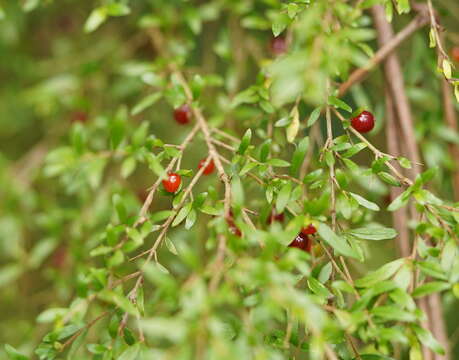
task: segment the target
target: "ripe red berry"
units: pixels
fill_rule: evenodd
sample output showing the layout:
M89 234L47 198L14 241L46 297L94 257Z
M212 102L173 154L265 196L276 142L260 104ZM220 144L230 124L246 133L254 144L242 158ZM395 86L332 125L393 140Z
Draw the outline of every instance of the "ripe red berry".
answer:
M163 186L166 191L170 193L175 193L178 189L179 188L181 183L181 176L175 173L169 173L167 178L162 181Z
M374 117L372 113L367 111L363 111L357 116L353 118L352 117L351 123L352 127L356 130L361 133L366 133L372 130L374 126L375 122L375 121Z
M191 107L186 104L184 104L174 110L174 119L180 124L186 124L190 122L191 114Z
M276 36L278 37L273 37L270 42L270 51L276 56L282 55L282 54L286 53L288 48L287 46L287 42L284 36Z
M310 253L312 248L312 239L307 235L302 232L300 232L295 238L288 246L289 247L293 247L307 252Z
M215 167L213 160L211 159L205 168L203 172L204 175L208 175L212 173L214 171ZM206 161L206 159L201 159L198 165L198 168L201 169L204 165Z
M231 233L236 236L239 237L243 236L242 235L242 233L240 229L233 223L231 224L227 224L229 225L229 229L230 233Z
M242 232L241 231L236 225L234 221L233 214L232 210L230 210L229 214L225 219L228 225L228 228L229 232L238 237L240 237L242 236Z
M270 224L271 224L276 221L279 222L283 222L284 220L284 213L277 214L275 210L273 209L270 215L267 220L267 223Z
M310 223L307 227L302 229L301 232L302 234L307 235L312 235L316 233L317 231L317 229L311 224Z

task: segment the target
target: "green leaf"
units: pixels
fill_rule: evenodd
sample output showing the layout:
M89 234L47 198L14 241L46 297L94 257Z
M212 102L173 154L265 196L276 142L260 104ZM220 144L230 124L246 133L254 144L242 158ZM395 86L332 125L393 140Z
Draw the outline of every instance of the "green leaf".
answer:
M136 360L139 354L140 350L140 344L136 344L126 349L118 358L118 360Z
M241 155L243 155L246 151L250 143L252 135L252 132L250 128L248 129L247 129L245 133L237 150L237 153Z
M272 141L271 139L267 139L267 140L263 142L263 143L260 147L260 162L266 162L268 158Z
M240 176L242 176L249 172L250 171L254 168L258 166L258 163L248 161L243 167L239 173Z
M323 169L320 168L320 169L315 170L312 172L306 175L303 180L303 183L307 184L315 181L319 179L323 172Z
M187 230L191 228L195 223L197 218L197 214L196 210L192 209L188 215L186 219L185 226L185 227Z
M392 202L388 207L387 210L390 211L395 211L399 209L405 205L408 202L409 196L411 193L411 189L408 189L402 193L395 199Z
M108 15L113 16L124 16L129 14L130 13L130 9L127 5L120 3L114 3L114 2L107 5L106 6Z
M387 305L383 306L379 306L371 310L371 314L383 319L387 320L408 322L412 322L416 321L416 317L412 314L401 308L397 306L391 305Z
M84 32L89 33L95 30L104 22L105 22L108 16L107 9L104 7L101 7L94 9L90 14L84 25Z
M436 42L435 29L431 27L429 33L429 47L431 48L435 48L436 46Z
M332 105L336 107L346 111L350 113L352 113L352 109L350 106L340 99L337 98L333 96L330 96L328 100L329 105Z
M133 157L129 157L124 160L121 166L121 175L123 178L127 178L128 177L133 173L136 168L136 161L135 157L131 156Z
M5 351L7 354L9 359L12 360L26 360L30 359L28 357L21 354L13 347L8 344L5 344L4 347Z
M187 216L190 212L192 208L192 202L189 202L183 206L180 210L172 223L172 227L174 227L180 224Z
M287 205L290 199L290 196L292 188L291 182L287 182L287 183L283 185L277 197L276 204L276 210L278 214L282 213Z
M110 290L104 290L98 294L98 297L102 300L113 304L117 306L123 310L131 315L135 316L139 316L138 311L134 304L128 300L125 296L122 295L117 292Z
M292 157L290 172L291 175L293 176L297 175L297 173L301 166L304 160L305 155L309 145L309 139L308 137L304 137L299 143Z
M78 336L73 342L71 346L69 351L68 351L66 359L68 360L72 360L76 358L76 354L83 343L85 342L88 331L89 330L85 330L80 334Z
M433 336L429 331L417 325L412 324L412 327L414 330L417 336L422 344L427 346L431 349L438 354L443 355L445 354L445 351L441 345Z
M416 263L417 267L424 273L435 278L443 280L447 280L448 278L444 270L439 263L428 261L420 261Z
M344 238L339 236L329 227L325 223L320 223L318 228L318 232L321 238L329 245L341 255L358 259L359 258L358 254L354 251Z
M321 107L317 107L319 108L315 108L311 113L307 122L307 127L310 127L319 119L322 109Z
M395 360L394 358L383 355L373 354L360 354L359 357L353 358L353 360Z
M287 116L278 120L274 125L276 127L284 127L290 124L292 120L289 116Z
M354 145L350 148L344 153L341 155L345 158L348 158L353 156L368 146L365 143L361 142Z
M446 79L451 79L452 75L452 66L451 62L447 59L443 59L442 65L443 73Z
M173 210L163 210L154 213L151 215L150 220L153 223L159 222L166 219L170 216L175 213Z
M397 7L397 11L399 14L408 13L410 10L410 4L409 0L396 0Z
M307 281L308 286L311 291L315 294L325 299L332 297L332 295L328 289L322 284L319 281L312 277L309 277Z
M362 239L371 240L383 240L395 238L397 236L397 232L394 229L381 226L370 226L366 227L348 230L346 233Z
M149 153L146 159L147 159L148 165L151 170L159 177L163 177L162 178L166 177L166 172L165 170L161 164L157 156L152 153Z
M379 211L380 209L378 205L368 200L357 194L350 192L348 193L362 206L370 210L375 211Z
M403 264L405 260L403 259L398 259L384 265L377 270L370 273L364 277L356 280L355 282L356 286L361 287L369 287L373 286L378 283L389 278L395 274L400 268Z
M125 222L127 218L127 211L125 207L124 202L122 198L119 194L114 194L112 200L113 204L115 207L117 214L121 223Z
M378 175L382 180L390 185L400 187L401 185L400 181L398 181L395 177L390 174L386 172L379 172Z
M292 110L290 114L290 116L292 119L291 123L289 125L286 130L287 141L291 143L293 142L297 135L300 127L299 114L298 108L296 105Z
M157 92L149 95L143 98L140 102L135 105L131 111L131 115L136 115L140 113L157 102L162 96L161 92Z
M412 166L411 161L408 159L404 157L398 157L397 159L399 163L403 168L410 169Z
M239 206L242 206L244 202L244 189L241 182L240 178L238 176L234 176L231 180L231 192L233 203Z
M289 5L288 3L287 10L288 15L292 20L300 10L298 4L294 3L290 3Z
M289 167L290 165L290 163L284 160L280 159L272 158L274 159L269 159L267 162L267 164L272 166L275 167Z
M280 35L286 28L289 24L290 24L291 20L286 13L277 13L272 20L272 31L274 36L276 37Z
M448 289L451 288L451 284L450 284L446 282L429 282L427 283L417 287L412 293L413 297L417 298L434 293L438 293Z

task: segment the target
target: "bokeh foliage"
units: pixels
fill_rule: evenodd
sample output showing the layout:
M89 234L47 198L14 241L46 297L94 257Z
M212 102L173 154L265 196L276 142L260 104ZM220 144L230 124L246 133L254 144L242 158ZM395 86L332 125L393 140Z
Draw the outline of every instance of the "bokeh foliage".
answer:
M362 359L420 359L421 343L441 354L441 345L421 325L424 315L414 301L431 293L441 293L453 359L459 357L457 308L459 269L458 249L459 219L451 179L459 160L451 157L447 145L459 144L459 135L444 124L440 89L444 68L438 70L435 50L429 47L429 26L418 31L398 49L403 65L406 87L416 121L415 136L423 157L422 174L408 184L393 174L388 163L411 169L410 160L371 151L371 143L384 152L386 143L383 75L376 69L364 82L355 84L343 99L335 91L354 69L365 66L377 48L369 7L383 3L395 29L400 31L416 14L407 1L255 0L214 0L210 1L144 0L132 1L30 0L0 2L0 321L0 342L7 344L1 358L32 359L287 359L355 358L349 339L357 344ZM204 132L198 131L184 150L179 147L198 121L182 127L173 121L173 109L189 100L181 75L192 93L192 106L201 109L230 181L233 225L224 213L224 187L217 173L201 177L189 195L186 190L198 172L197 163L209 155ZM403 206L413 207L418 215L406 224L417 244L417 259L398 257L391 212ZM138 219L149 188L164 174L169 162L174 160L183 179L182 190L173 197L158 187L146 218ZM459 43L459 10L455 0L434 1L446 31L444 42L447 49ZM350 133L348 119L361 109L371 109L377 120L375 129L367 136L370 145ZM301 228L311 223L318 228L312 254L286 248ZM274 34L287 37L288 53L274 57L268 46ZM171 224L151 262L136 256L152 247L170 217ZM344 121L332 113L333 143L327 142L326 107L335 109ZM390 186L403 187L404 195L392 202L388 198ZM272 210L286 215L284 221L267 224ZM224 262L218 262L220 238L227 239ZM332 192L336 194L337 227L332 225ZM338 259L342 256L350 270L348 275ZM236 237L231 228L238 227L244 235ZM145 281L135 286L141 270ZM335 180L330 186L330 171L333 167Z

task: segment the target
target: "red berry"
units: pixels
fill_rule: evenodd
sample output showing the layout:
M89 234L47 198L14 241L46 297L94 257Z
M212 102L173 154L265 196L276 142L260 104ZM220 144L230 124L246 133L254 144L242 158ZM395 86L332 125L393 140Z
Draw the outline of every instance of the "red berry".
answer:
M457 62L459 62L459 46L456 46L452 48L451 53L452 58Z
M71 121L75 123L77 122L84 123L88 121L88 116L87 112L83 111L74 111L71 116Z
M174 110L174 119L180 124L186 124L190 122L191 114L191 108L187 104L183 104L183 105L179 107Z
M242 232L241 231L236 225L234 221L233 214L232 210L230 208L229 214L225 219L228 225L228 228L229 232L238 237L240 237L242 236Z
M270 224L271 224L276 221L279 222L283 222L284 220L284 213L277 214L274 209L273 209L270 215L267 220L267 223Z
M178 189L179 188L181 183L181 176L175 173L168 173L168 178L163 180L162 183L165 190L170 193L175 193Z
M270 51L276 56L282 55L282 54L286 53L288 48L287 46L287 42L284 36L276 36L278 37L273 37L270 42Z
M356 130L361 133L366 133L372 130L374 126L375 120L373 114L367 111L363 111L357 116L353 118L352 117L351 123L352 127Z
M211 159L205 168L203 172L204 175L208 175L212 173L214 171L215 167L213 160ZM206 161L206 159L201 159L198 165L198 168L201 169L204 165Z
M242 235L242 233L240 229L233 223L234 224L227 224L229 225L229 229L230 233L231 233L236 236L239 237L243 236Z
M293 247L307 252L310 253L312 248L312 239L307 235L302 232L300 232L295 238L288 246L289 247Z
M317 231L317 229L311 224L310 223L307 227L302 229L301 232L302 234L307 235L312 235L316 233Z

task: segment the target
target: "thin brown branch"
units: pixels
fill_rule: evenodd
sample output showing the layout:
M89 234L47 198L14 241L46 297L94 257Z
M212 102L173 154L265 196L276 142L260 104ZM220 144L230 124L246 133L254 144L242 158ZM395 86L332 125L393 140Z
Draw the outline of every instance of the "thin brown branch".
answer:
M429 21L428 17L425 13L420 13L388 43L384 46L380 48L364 67L357 69L349 76L348 80L339 87L338 94L339 97L343 96L354 84L364 79L373 68L384 60L403 42L419 29L426 25Z

